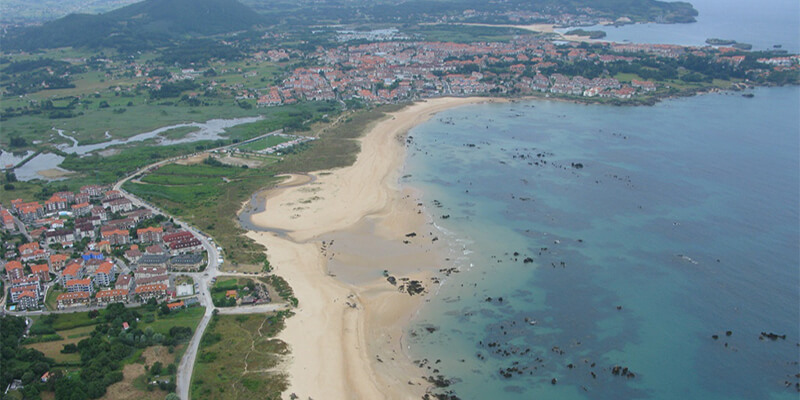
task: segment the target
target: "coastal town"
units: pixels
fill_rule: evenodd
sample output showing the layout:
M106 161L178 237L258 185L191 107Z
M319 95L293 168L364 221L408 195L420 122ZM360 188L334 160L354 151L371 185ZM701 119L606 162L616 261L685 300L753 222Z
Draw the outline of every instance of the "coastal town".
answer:
M187 100L201 101L225 94L240 101L254 101L257 107L268 107L307 101L358 101L371 104L394 103L416 99L447 96L494 95L532 95L625 100L645 96L667 96L679 90L664 82L679 75L665 76L654 73L647 80L636 75L648 70L637 65L652 66L689 59L702 60L704 68L716 69L737 77L751 79L767 78L774 73L800 70L800 55L776 55L758 58L754 63L745 63L747 52L726 46L689 47L663 44L597 43L566 42L533 36L521 36L507 42L476 43L424 42L407 40L375 41L368 43L317 49L308 53L282 48L256 51L246 56L247 64L279 63L286 66L299 62L309 65L291 69L280 84L263 88L249 86L244 83L231 84L217 80L206 71L188 67L165 75L157 64L134 62L121 64L106 60L113 69L108 78L127 76L142 78L143 82L130 86L119 86L114 89L121 92L143 90L158 92L168 85L183 81L203 82L196 90L186 93ZM259 72L238 68L234 71L222 68L212 74L241 73L243 78L256 78ZM588 74L565 68L576 64L593 66ZM693 75L683 82L693 82Z
M197 287L191 281L175 282L180 273L202 271L205 267L208 256L200 241L191 233L172 223L163 216L143 207L134 207L133 203L119 192L108 187L89 185L80 188L79 192L57 192L44 202L24 202L20 199L12 201L8 208L0 208L4 231L14 239L4 242L3 255L5 284L8 289L7 307L9 311L27 311L45 309L61 310L105 305L116 302L140 304L153 300L159 302L168 301L170 309L198 304L195 294Z

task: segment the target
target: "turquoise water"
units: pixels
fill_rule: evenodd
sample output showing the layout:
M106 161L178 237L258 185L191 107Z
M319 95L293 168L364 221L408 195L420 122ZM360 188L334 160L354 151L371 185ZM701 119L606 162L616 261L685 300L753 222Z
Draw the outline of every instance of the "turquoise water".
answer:
M463 270L449 277L414 321L409 338L412 356L431 362L420 373L433 376L433 368L455 381L448 389L464 399L510 399L527 398L592 399L648 398L657 399L798 399L796 385L799 370L800 278L800 87L758 89L751 100L730 92L669 100L652 107L617 107L537 100L522 103L475 105L446 111L411 131L405 183L422 190L424 203L453 245L452 262ZM785 340L759 340L761 331L787 335ZM611 373L614 366L628 367L635 376L625 377ZM437 327L432 334L422 327Z

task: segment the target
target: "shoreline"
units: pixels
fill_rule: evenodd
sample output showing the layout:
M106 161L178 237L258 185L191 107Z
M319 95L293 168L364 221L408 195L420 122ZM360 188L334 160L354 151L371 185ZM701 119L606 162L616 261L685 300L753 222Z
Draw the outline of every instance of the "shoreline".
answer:
M467 104L509 101L505 99L472 97L468 98L440 98L414 103L373 124L360 140L361 150L353 166L310 174L315 177L298 185L280 186L265 193L265 211L252 214L251 221L261 230L248 232L248 236L267 247L267 255L276 272L289 282L300 302L279 337L289 345L292 354L284 366L289 378L288 395L295 394L302 398L421 398L431 384L420 377L423 372L409 358L403 336L408 324L427 298L427 294L408 295L409 282L418 281L429 293L438 280L434 275L445 261L447 245L433 239L435 229L430 218L418 204L419 193L399 185L399 177L406 160L405 137L408 131L441 111ZM388 282L386 274L395 277L395 284Z

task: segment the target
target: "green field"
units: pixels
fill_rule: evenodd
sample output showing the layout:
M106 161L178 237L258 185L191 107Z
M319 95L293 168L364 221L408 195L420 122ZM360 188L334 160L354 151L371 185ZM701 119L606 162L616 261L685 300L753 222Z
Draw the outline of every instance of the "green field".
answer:
M240 150L244 151L257 152L277 145L283 143L293 140L293 138L289 138L277 135L271 135L264 138L251 142L237 146Z
M283 327L283 319L288 315L285 313L272 314L232 315L215 315L210 322L201 342L191 384L191 399L280 399L280 395L287 385L287 375L275 369L287 352L286 344L274 337Z

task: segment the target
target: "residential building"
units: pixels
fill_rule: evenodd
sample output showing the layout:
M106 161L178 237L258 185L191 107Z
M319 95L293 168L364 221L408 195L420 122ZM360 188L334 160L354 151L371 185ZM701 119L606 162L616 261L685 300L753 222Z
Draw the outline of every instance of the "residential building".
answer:
M67 265L63 270L61 274L61 285L66 286L67 282L71 280L75 280L83 278L84 270L83 265L76 261L74 261Z
M167 274L167 268L163 267L155 266L140 266L135 270L135 276L137 279L142 278L146 278L163 275Z
M67 261L69 260L69 256L65 254L54 254L49 256L49 264L50 270L56 273L60 272L66 265Z
M15 222L11 213L7 209L2 209L0 212L0 223L2 223L2 228L8 232L12 232L16 230Z
M137 229L137 236L140 243L160 242L162 238L163 234L163 228L159 227L149 227L145 228Z
M98 303L105 303L128 302L128 295L129 291L126 289L111 289L97 292L95 297Z
M38 264L30 267L32 274L37 276L43 282L48 282L50 279L50 274L49 276L50 269L48 264Z
M180 301L176 302L167 304L168 309L171 311L183 308L185 307L185 305L183 301Z
M135 278L135 282L137 286L143 285L162 284L169 286L170 280L169 275L165 274L163 275L159 275L141 278L137 277Z
M108 240L113 246L126 244L130 242L129 232L125 230L121 229L114 229L108 230L101 231L101 236L104 240Z
M117 279L114 286L115 289L124 289L130 291L134 288L134 281L133 276L129 275L120 275Z
M8 280L11 281L23 278L24 274L24 269L22 263L18 261L10 261L5 264L5 269L6 275Z
M38 302L39 298L35 292L29 290L24 292L20 293L17 299L17 304L20 309L25 310L35 309L38 308Z
M112 213L121 212L131 211L133 208L133 204L129 199L125 198L120 198L109 201L105 203L109 209Z
M74 292L70 293L63 293L57 296L57 305L58 309L63 309L68 307L79 306L85 306L89 304L90 300L90 292Z
M35 295L37 299L40 297L41 293L38 286L34 284L29 285L12 287L9 291L12 304L13 303L17 303L20 297L24 293L31 292Z
M60 244L66 242L74 242L75 239L73 231L68 229L56 229L56 230L45 231L45 241L47 245L56 244Z
M163 284L150 284L148 285L138 285L135 290L135 295L140 297L143 302L148 300L151 298L161 298L166 297L167 293L167 285Z
M74 279L67 281L65 286L68 292L72 293L73 292L87 292L91 293L94 289L91 279L86 278L84 279Z
M170 257L163 255L146 254L141 257L137 263L139 268L144 267L159 267L166 268Z
M110 286L115 277L116 273L116 267L113 263L109 261L105 261L97 268L94 274L94 283L100 286Z
M204 262L204 258L202 254L191 253L193 254L187 254L175 256L170 259L170 270L195 270L202 266Z

